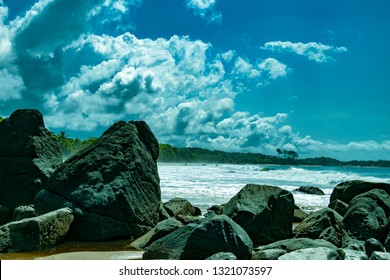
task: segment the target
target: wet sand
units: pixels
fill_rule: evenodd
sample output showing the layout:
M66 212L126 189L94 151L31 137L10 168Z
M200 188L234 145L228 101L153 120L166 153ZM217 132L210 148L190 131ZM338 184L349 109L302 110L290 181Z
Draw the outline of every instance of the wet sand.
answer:
M131 242L131 240L119 240L121 241L101 242L67 242L45 250L27 252L5 253L0 253L0 260L22 260L45 259L62 259L64 260L69 259L76 260L81 259L85 260L108 259L142 259L142 251L138 251L134 249L128 249L128 246Z

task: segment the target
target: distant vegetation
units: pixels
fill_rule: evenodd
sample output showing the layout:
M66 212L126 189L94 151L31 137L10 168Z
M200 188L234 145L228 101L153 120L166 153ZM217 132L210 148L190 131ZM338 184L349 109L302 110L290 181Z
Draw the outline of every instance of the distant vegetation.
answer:
M0 115L0 123L3 119Z
M276 152L277 155L273 156L256 153L247 153L227 152L203 149L199 148L179 148L166 144L160 144L160 151L159 162L188 162L211 163L249 164L269 164L292 165L310 165L333 166L365 166L390 167L390 161L385 161L381 160L377 161L348 161L346 162L327 157L308 158L304 159L298 159L298 154L294 151L277 149Z
M314 158L298 159L298 152L287 150L276 149L275 155L266 155L258 153L250 153L228 152L198 148L179 148L166 144L159 144L160 152L158 162L209 163L234 164L268 164L291 165L309 165L332 166L363 166L390 167L390 161L378 160L380 161L341 161L327 157L320 157ZM97 138L89 138L85 140L81 140L77 138L68 138L64 131L57 134L53 134L59 144L61 152L65 159L82 149L88 146L97 140Z
M77 138L73 139L74 138L69 138L67 137L65 132L63 131L58 134L53 134L53 135L58 142L63 158L67 158L88 146L97 140L97 138L95 138L91 137L85 140L81 140Z

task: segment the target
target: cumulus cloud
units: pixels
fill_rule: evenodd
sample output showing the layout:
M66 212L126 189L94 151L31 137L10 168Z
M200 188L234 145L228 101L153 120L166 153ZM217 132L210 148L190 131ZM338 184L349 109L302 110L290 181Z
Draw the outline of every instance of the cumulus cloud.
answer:
M303 43L299 42L295 43L288 41L274 41L265 43L262 49L277 52L290 52L307 57L308 59L319 63L323 63L328 62L333 60L332 54L336 54L346 52L348 51L346 47L336 47L331 45L327 45L315 42Z
M5 63L8 59L10 54L11 48L11 41L9 29L4 23L5 19L7 18L8 12L8 8L4 6L2 1L0 1L0 66Z
M279 61L273 58L267 58L259 64L259 69L260 69L267 72L270 78L270 79L274 80L283 77L287 76L291 69L289 69L286 65Z
M186 4L189 9L193 10L194 14L200 17L208 23L215 23L220 24L222 20L222 14L218 11L215 8L216 0L187 0Z
M7 101L13 99L20 99L21 97L21 92L24 88L24 84L22 79L17 75L15 75L11 73L6 69L0 69L0 101Z
M119 119L143 119L150 125L160 142L181 146L194 146L231 151L248 151L274 154L277 147L299 151L320 151L342 149L390 150L390 142L353 142L343 145L325 143L296 133L288 123L289 115L284 113L267 116L236 110L236 95L245 94L246 84L251 83L261 86L287 76L292 71L287 65L271 57L254 61L241 56L235 50L225 50L221 52L208 43L185 36L175 36L155 39L139 38L128 32L117 35L95 35L92 20L103 14L126 14L129 8L140 4L142 0L96 0L90 1L72 0L40 0L23 16L4 23L8 13L7 8L0 5L0 104L23 99L27 92L36 94L35 100L43 111L48 127L76 131L94 131L100 128L104 129ZM283 50L293 51L319 62L327 61L329 54L347 50L323 45L299 46L290 42ZM209 20L215 11L215 1L187 1L188 7L199 13L198 15ZM281 45L275 43L273 49L278 52ZM266 44L264 48L271 48L271 42Z

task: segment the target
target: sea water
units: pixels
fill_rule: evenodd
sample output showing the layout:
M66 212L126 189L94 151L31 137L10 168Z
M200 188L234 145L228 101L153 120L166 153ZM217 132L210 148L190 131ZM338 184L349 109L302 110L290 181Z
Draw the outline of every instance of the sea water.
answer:
M161 189L163 202L176 197L186 198L195 206L199 207L204 214L211 205L226 203L247 184L260 184L278 186L293 193L294 198L296 205L309 212L321 209L328 205L330 196L334 187L341 182L352 180L362 180L374 182L383 182L390 183L390 168L358 167L331 167L309 166L288 166L266 165L244 165L222 164L204 164L158 163ZM300 193L296 191L299 186L315 186L320 188L324 191L325 195L312 195Z

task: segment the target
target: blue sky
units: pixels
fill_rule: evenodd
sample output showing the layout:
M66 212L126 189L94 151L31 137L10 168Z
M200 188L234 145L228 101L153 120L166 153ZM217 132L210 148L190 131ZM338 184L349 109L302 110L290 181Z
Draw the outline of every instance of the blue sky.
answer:
M18 108L37 108L43 113L47 127L56 132L65 131L69 136L83 138L99 135L113 123L119 120L144 119L161 142L181 147L189 146L223 150L275 154L277 148L295 150L301 157L330 156L343 160L356 159L390 159L390 69L390 59L388 54L390 17L390 2L386 0L359 1L270 0L57 0L24 1L0 0L0 115L5 117Z

